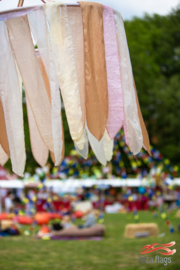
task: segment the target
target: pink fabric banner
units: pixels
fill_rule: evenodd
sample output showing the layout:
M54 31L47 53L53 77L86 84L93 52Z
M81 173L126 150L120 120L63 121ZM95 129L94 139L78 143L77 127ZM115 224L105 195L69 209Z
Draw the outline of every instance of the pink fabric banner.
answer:
M114 16L114 12L112 8L107 6L103 6L103 13L104 33L105 51L106 65L107 73L108 93L109 101L108 119L106 127L109 135L112 140L116 135L123 125L123 120L124 116L123 109L124 111L123 104L123 96L121 83L120 70L119 56L117 40L116 31L115 21Z

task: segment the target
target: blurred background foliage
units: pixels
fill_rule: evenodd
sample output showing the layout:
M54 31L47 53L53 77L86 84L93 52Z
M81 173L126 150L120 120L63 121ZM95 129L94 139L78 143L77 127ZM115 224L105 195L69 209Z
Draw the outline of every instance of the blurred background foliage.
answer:
M150 143L174 164L180 164L180 78L180 5L176 9L172 10L170 14L166 16L162 16L155 14L151 16L146 13L143 18L134 17L131 21L125 21L125 26L130 53L134 76L138 93L141 108L150 138ZM24 121L25 139L27 159L25 170L31 172L38 166L32 155L31 150L27 114L25 102L23 105L24 115ZM65 155L69 155L70 151L74 146L70 136L65 112L63 109L62 113L65 138ZM9 160L5 167L9 169L12 167Z

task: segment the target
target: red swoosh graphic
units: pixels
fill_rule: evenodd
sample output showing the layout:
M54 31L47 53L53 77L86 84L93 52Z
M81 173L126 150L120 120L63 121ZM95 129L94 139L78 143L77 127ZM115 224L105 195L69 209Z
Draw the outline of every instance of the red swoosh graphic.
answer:
M151 245L146 245L140 250L144 250L139 253L142 254L146 254L159 250L164 250L168 252L161 252L159 251L160 254L165 255L173 255L176 251L176 249L171 250L167 247L170 247L174 245L175 244L174 240L173 242L171 242L167 244L163 244L155 243ZM160 247L155 247L156 245L160 245Z

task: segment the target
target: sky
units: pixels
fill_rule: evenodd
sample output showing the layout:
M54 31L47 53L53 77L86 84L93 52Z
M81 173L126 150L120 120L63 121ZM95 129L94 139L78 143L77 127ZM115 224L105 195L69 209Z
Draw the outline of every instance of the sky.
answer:
M179 3L180 5L180 0L124 0L95 0L97 1L91 0L87 0L101 3L110 6L115 9L121 12L123 19L130 19L134 16L142 17L144 13L147 13L151 14L155 13L159 14L164 15L168 14L171 10L172 8L176 8ZM16 8L18 3L18 0L0 0L0 11L6 10L9 9ZM24 6L30 6L42 4L41 0L24 0ZM77 1L73 0L65 0L62 2L69 3L77 3Z

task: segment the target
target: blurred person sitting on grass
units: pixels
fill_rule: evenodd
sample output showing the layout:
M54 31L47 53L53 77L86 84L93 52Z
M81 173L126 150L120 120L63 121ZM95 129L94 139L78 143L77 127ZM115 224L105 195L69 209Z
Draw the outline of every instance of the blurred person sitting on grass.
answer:
M94 226L97 222L97 219L99 215L99 211L97 210L87 210L85 214L83 220L84 218L85 222L83 225L79 226L79 228L86 228Z

